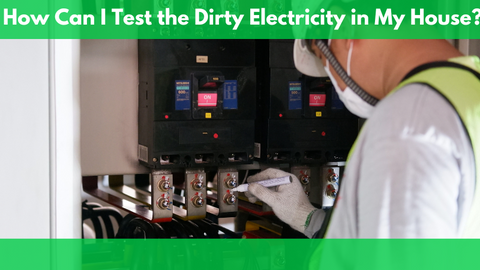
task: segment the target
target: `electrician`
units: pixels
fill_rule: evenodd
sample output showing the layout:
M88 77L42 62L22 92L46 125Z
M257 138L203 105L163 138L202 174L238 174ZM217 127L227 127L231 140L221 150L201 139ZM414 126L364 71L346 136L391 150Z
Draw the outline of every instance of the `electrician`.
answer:
M365 40L337 39L333 40L295 40L294 58L297 69L308 76L320 76L324 67L340 98L352 113L367 119L350 153L338 196L332 212L326 212L311 205L297 178L292 175L293 182L274 191L255 184L249 185L249 200L254 201L258 198L271 206L278 217L295 229L310 237L345 238L439 238L480 237L480 190L476 192L476 179L480 179L480 63L476 56L464 56L445 40ZM282 170L268 169L247 179L251 182L287 175Z

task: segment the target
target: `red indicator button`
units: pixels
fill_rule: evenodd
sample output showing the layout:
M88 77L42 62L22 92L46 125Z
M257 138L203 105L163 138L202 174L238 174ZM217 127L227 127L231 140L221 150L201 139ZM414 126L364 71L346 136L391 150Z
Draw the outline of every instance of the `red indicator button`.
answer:
M322 136L326 136L326 132L323 131L321 134Z
M198 96L198 106L201 107L213 107L217 106L217 93L199 93Z
M219 135L216 133L212 136L216 139L218 139Z
M309 106L314 107L320 107L325 106L326 98L326 94L310 94L309 97Z
M283 116L283 114L279 114L279 117L282 118Z
M165 119L169 119L169 116L167 115L165 115Z

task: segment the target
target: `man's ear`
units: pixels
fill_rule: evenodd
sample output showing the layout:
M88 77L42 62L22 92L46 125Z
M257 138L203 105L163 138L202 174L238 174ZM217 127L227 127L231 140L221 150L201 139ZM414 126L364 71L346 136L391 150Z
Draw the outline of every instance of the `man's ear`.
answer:
M310 49L311 47L316 56L322 59L323 55L321 51L317 46L316 43L317 41L314 39L311 40Z
M332 40L332 43L335 42L335 46L338 48L342 48L346 51L348 51L350 48L352 41L352 39L339 39L335 40Z

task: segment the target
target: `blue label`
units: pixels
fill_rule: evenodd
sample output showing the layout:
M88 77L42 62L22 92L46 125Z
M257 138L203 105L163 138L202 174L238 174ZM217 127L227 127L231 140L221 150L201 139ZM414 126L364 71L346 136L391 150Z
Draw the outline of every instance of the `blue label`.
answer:
M188 80L176 80L175 83L175 110L190 110L190 81Z
M237 84L237 80L226 80L224 83L224 88L223 105L223 109L238 109L238 99Z
M289 84L289 110L301 110L302 108L302 83L299 81L290 81Z
M343 103L340 99L336 91L332 85L331 91L332 95L332 109L343 109L345 108Z

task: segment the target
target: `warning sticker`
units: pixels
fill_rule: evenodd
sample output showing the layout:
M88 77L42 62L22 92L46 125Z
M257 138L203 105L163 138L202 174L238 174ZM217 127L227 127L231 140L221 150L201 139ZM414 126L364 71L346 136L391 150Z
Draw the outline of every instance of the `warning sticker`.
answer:
M224 92L223 105L223 109L230 109L230 110L234 109L238 109L237 87L237 81L235 80L226 80L224 84Z
M208 63L208 56L204 56L198 55L196 57L196 62L199 63Z
M290 81L289 84L289 110L301 110L302 108L302 83L299 81Z
M190 110L190 81L188 80L176 80L175 83L175 110Z

